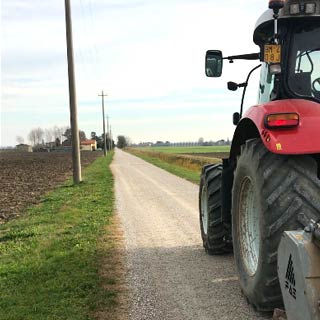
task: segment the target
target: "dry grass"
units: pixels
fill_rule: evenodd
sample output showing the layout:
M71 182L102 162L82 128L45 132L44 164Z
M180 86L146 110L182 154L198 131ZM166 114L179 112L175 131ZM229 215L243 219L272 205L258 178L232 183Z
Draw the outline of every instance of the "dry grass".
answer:
M127 271L125 264L125 252L123 232L121 228L119 218L116 213L111 220L110 224L106 227L106 231L99 244L99 250L102 254L101 255L100 267L99 274L101 278L103 287L105 290L113 295L112 303L107 306L102 304L103 308L98 308L94 315L97 320L129 320L128 311L128 291L125 280Z
M220 163L222 159L214 158L202 157L198 155L189 155L175 154L153 151L143 151L138 149L132 148L128 148L127 151L133 154L138 156L143 155L150 157L157 158L161 160L170 164L177 165L188 169L193 171L200 172L202 167L207 164L211 164Z

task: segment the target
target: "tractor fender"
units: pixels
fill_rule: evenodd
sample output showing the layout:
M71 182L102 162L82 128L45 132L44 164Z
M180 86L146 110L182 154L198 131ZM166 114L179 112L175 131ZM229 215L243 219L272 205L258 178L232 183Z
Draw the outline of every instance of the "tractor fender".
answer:
M302 99L287 99L268 102L264 104L255 105L248 109L238 124L233 137L230 154L230 158L234 158L239 155L241 146L246 140L260 137L262 142L270 152L278 154L311 154L320 153L320 103ZM294 113L299 114L299 126L291 128L271 129L265 127L265 117L270 114L283 113Z

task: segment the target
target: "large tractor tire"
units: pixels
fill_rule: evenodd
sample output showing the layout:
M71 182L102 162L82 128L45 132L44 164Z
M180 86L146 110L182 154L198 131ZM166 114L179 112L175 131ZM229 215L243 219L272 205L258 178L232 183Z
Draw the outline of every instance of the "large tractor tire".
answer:
M303 229L311 219L318 220L320 216L320 181L317 175L317 163L313 157L307 155L297 156L277 155L269 152L258 138L246 142L242 149L237 165L234 180L232 196L232 227L233 243L235 260L239 275L240 283L243 292L251 304L259 311L270 311L283 304L277 272L277 250L282 234L286 230Z
M222 219L221 194L222 170L222 164L216 165L208 165L203 167L201 176L199 198L200 226L203 245L208 254L224 254L232 251L232 243L230 235L228 235L228 230L226 229Z

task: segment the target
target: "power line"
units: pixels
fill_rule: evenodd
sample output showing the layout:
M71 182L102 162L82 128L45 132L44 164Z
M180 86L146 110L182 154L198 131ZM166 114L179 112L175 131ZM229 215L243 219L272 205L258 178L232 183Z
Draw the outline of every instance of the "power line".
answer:
M86 42L89 42L89 46L83 51L86 57L85 63L86 69L91 70L90 75L91 78L99 81L102 86L101 59L96 39L92 36L96 34L95 20L92 5L90 0L84 4L84 0L80 0L81 15L81 19L83 27L83 31L85 35ZM90 68L88 60L89 61L96 66L95 67L94 78L92 72L92 65ZM88 11L91 17L87 16Z

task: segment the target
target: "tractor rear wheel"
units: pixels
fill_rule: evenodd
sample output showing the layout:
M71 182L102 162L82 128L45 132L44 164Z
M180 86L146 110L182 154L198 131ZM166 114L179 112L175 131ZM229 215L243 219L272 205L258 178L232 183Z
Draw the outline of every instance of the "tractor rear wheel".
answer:
M201 176L199 198L200 226L203 245L208 254L224 254L232 251L232 243L230 239L231 238L227 230L224 225L222 218L221 196L222 168L222 164L216 165L208 165L203 167Z
M282 305L282 297L277 272L277 250L282 234L286 230L293 230L300 229L307 225L310 219L318 220L320 216L320 181L317 175L318 166L314 158L306 155L298 156L277 155L269 152L259 139L253 139L246 142L242 149L241 154L238 160L234 180L232 196L232 227L235 262L238 270L241 287L248 300L260 311L270 311Z

